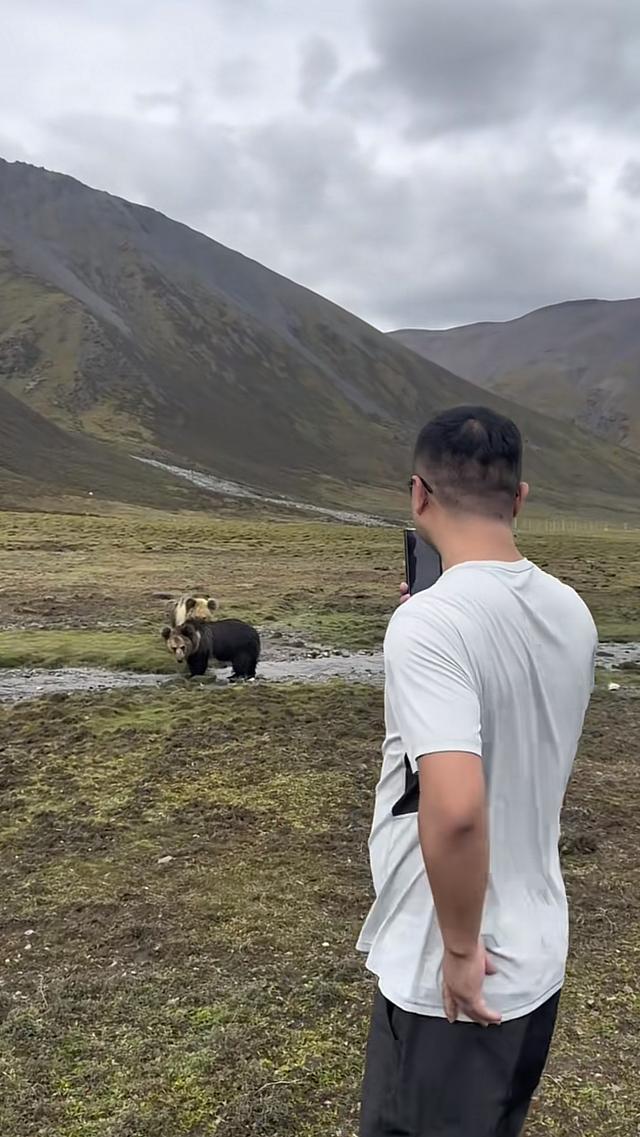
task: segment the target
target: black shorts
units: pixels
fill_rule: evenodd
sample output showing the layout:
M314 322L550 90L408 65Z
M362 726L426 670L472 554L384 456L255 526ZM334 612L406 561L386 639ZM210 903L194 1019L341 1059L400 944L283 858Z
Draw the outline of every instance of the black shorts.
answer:
M559 993L530 1014L495 1027L484 1028L473 1023L450 1023L444 1019L408 1013L394 1006L378 991L374 1005L363 1086L360 1137L519 1137L548 1056L560 998Z

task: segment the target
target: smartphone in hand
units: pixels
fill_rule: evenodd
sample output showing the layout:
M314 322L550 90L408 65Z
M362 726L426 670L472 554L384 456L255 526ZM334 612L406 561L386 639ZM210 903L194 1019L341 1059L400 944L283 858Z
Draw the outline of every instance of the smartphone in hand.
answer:
M410 595L425 590L432 586L442 574L442 564L440 556L436 549L421 538L414 528L406 528L404 532L405 572Z

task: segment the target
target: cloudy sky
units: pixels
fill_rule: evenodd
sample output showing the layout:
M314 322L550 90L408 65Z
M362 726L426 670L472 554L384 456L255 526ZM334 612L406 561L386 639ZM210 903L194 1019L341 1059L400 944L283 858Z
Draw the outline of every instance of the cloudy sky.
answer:
M450 325L478 320L509 318L547 303L583 296L619 297L640 294L640 6L637 0L321 0L108 0L22 0L3 12L3 63L0 75L0 154L69 173L97 187L158 208L345 305L383 328Z

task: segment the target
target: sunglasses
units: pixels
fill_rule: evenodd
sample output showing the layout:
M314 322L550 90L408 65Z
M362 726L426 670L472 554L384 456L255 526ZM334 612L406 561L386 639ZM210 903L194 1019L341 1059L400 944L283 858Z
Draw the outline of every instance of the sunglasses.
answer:
M421 483L426 492L433 496L434 492L432 486L421 476L417 474L413 474L408 483L408 487L410 492L412 494L414 485L416 479Z

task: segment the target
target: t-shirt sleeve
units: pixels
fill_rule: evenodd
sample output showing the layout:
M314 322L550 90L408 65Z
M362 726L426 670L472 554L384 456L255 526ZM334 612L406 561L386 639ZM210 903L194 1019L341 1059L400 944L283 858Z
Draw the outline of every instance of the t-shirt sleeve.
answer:
M387 700L408 757L415 771L420 756L439 752L456 751L482 755L481 718L479 695L458 631L434 607L434 611L415 616L408 610L398 612L388 630L385 645L385 672Z

